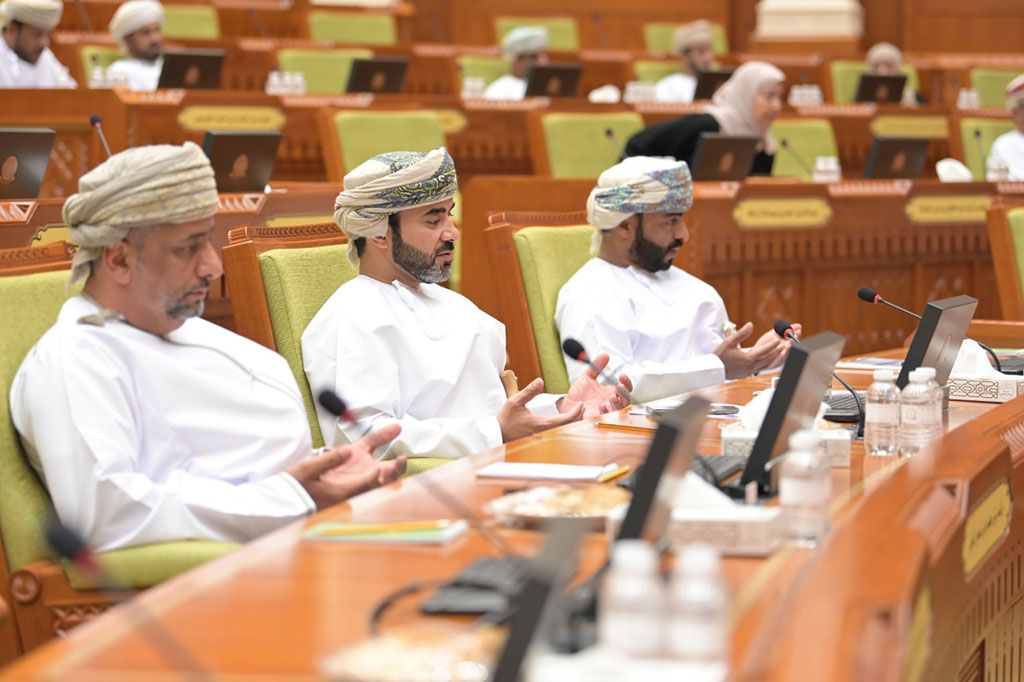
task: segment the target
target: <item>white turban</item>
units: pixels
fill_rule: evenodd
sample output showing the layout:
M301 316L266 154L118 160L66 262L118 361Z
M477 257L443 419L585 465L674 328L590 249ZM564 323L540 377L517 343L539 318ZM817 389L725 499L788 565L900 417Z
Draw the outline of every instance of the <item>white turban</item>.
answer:
M632 215L650 213L684 213L692 207L693 189L692 179L687 163L670 159L637 156L626 159L603 172L587 200L587 211L588 221L595 229L591 245L591 254L595 256L600 247L604 232L613 229Z
M678 56L682 56L684 51L700 44L711 44L713 37L711 24L705 20L697 20L680 26L675 30L672 41L673 53Z
M520 56L546 51L549 44L549 37L547 29L541 26L520 26L507 32L501 42L502 51L508 59L514 59Z
M63 5L60 0L3 0L0 4L0 27L4 27L12 21L18 21L46 31L51 31L56 28L62 15Z
M119 6L108 25L108 30L116 39L122 50L127 53L126 37L144 27L154 23L163 25L164 17L164 9L161 3L156 0L129 0Z
M1007 85L1006 92L1006 100L1007 110L1012 113L1017 108L1024 105L1024 73L1016 77Z
M67 198L63 208L63 220L70 229L72 241L80 247L73 260L69 286L73 286L89 276L92 261L100 256L103 247L112 246L126 237L131 229L144 226L185 223L213 216L217 208L218 196L212 166L199 146L191 142L181 145L160 145L132 148L116 154L79 179L79 192Z
M351 239L381 236L386 234L389 216L400 211L439 202L451 198L457 190L457 178L453 160L443 146L427 153L402 151L377 155L352 170L344 177L343 190L336 198L334 220ZM359 257L354 246L349 246L348 257L353 266L358 267Z

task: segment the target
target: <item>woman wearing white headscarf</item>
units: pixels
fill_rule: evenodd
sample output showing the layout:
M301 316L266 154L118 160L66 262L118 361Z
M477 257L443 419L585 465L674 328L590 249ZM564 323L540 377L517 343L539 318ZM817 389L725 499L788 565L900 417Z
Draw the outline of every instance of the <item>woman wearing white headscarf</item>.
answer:
M733 136L751 136L760 138L751 171L751 175L770 174L776 149L776 145L770 134L770 127L782 109L785 75L778 68L765 62L751 61L739 66L729 80L721 86L704 112L685 116L653 125L634 135L626 145L624 156L639 156L672 157L693 167L694 156L702 133L717 133Z
M876 43L867 53L866 58L869 73L876 75L898 75L902 73L903 56L901 51L893 44L886 42ZM901 97L900 105L904 107L915 107L924 103L924 98L911 87L908 80L904 87Z

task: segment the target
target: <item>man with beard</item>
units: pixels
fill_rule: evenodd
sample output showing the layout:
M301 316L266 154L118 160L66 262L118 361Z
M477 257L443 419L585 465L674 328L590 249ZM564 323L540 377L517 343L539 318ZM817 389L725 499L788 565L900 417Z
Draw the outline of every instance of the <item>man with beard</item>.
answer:
M117 60L107 70L108 78L125 82L129 88L135 91L153 91L157 89L163 63L161 55L162 47L162 29L164 17L164 7L155 0L129 0L118 7L108 26L110 33L116 38L121 49L130 58Z
M687 164L673 160L633 156L602 173L587 202L588 220L595 230L590 253L597 254L564 285L557 300L555 320L562 338L576 338L587 348L601 348L611 355L612 366L629 375L634 383L633 398L638 401L653 400L747 376L782 362L790 344L769 330L748 350L739 346L754 330L750 321L738 330L729 322L723 301L712 286L671 264L689 235L682 216L692 205L693 187ZM573 360L566 361L570 379L579 375L587 366Z
M0 88L73 88L77 85L49 48L51 34L59 23L63 7L61 0L3 0L0 4L0 30L4 37L0 42Z
M69 287L85 282L82 292L64 302L56 322L27 354L11 384L11 415L29 460L47 487L61 521L81 531L87 542L101 551L154 542L191 539L245 541L399 476L405 461L379 463L370 453L396 435L399 427L384 428L354 446L314 453L302 396L286 361L271 350L200 318L208 288L221 274L221 263L211 235L218 198L211 164L196 144L132 148L114 156L80 179L79 192L67 199L62 214L79 249L73 261Z
M328 387L347 397L357 422L345 424L322 410L319 416L324 441L338 445L358 439L367 429L397 422L403 431L381 454L457 458L590 415L624 407L626 402L613 387L599 385L593 372L583 372L564 397L543 394L543 380L537 379L507 399L500 376L506 360L504 325L479 310L470 300L437 284L449 278L453 253L459 234L450 217L457 184L454 162L443 147L427 153L397 152L378 155L348 173L335 203L335 221L350 237L348 257L361 274L338 288L309 324L302 336L303 363L314 394ZM606 354L594 360L601 368L608 362ZM625 375L619 379L628 388L632 387Z
M712 34L711 24L703 19L680 26L673 35L673 53L679 58L680 71L662 78L657 84L655 90L655 101L662 102L689 103L693 101L696 89L698 72L710 69L713 63Z

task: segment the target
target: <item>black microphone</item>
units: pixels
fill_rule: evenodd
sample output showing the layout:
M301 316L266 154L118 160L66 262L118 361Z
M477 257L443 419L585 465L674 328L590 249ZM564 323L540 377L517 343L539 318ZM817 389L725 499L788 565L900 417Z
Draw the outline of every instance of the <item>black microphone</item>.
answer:
M625 389L614 375L607 373L607 367L603 370L598 367L591 360L580 342L572 338L566 338L562 344L563 352L571 358L588 365L591 370L595 372L599 381L604 378L607 384L613 386L631 405L632 401L631 395Z
M108 144L102 129L102 121L100 116L93 114L90 118L90 124L98 133L109 159L113 155Z
M813 176L813 169L806 162L790 145L787 139L782 139L779 144L781 148L787 150L792 157L809 175Z
M982 138L982 131L978 128L974 128L972 134L983 170L982 180L986 179L985 169L987 168L987 159L983 149L981 138Z
M841 377L833 371L831 374L853 397L859 416L856 434L858 438L863 438L863 432L866 419L866 413L857 392ZM787 321L783 319L778 319L773 326L773 331L782 338L789 340L796 344L801 345L801 342L791 324Z

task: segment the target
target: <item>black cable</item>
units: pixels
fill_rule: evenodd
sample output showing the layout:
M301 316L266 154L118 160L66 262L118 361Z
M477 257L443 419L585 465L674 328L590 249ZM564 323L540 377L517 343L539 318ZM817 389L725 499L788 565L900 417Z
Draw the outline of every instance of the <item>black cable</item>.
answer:
M1001 373L1002 372L1000 360L994 351L987 345L977 341L975 341L980 347L988 353L994 362L996 370Z
M712 478L713 485L717 488L721 488L721 482L715 471L706 460L705 456L697 454L694 459L699 462L704 470L709 473Z
M832 376L844 386L851 394L858 409L858 425L856 434L858 438L863 438L864 432L864 423L866 419L866 414L862 403L856 391L843 379L837 374L837 373L833 373Z
M368 628L371 636L377 636L379 632L379 622L388 609L402 598L430 588L439 586L449 582L450 578L439 579L411 582L391 592L379 601L371 612L368 622Z

